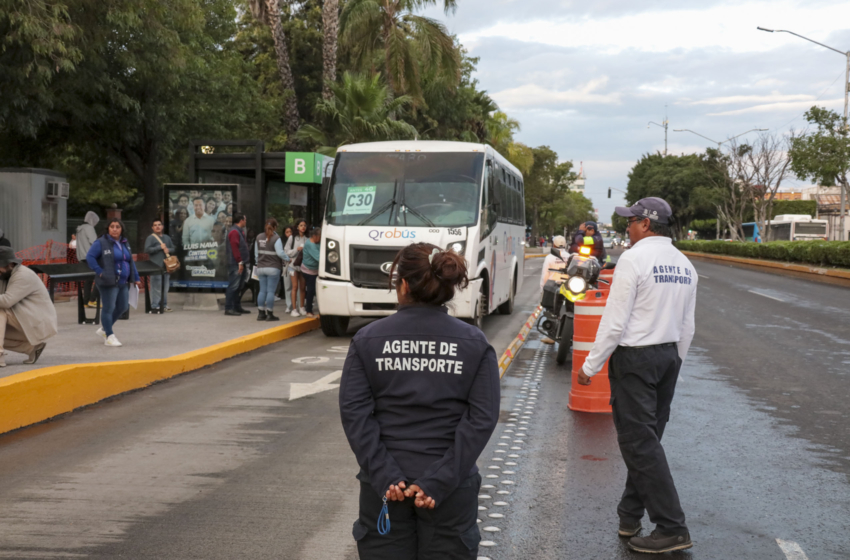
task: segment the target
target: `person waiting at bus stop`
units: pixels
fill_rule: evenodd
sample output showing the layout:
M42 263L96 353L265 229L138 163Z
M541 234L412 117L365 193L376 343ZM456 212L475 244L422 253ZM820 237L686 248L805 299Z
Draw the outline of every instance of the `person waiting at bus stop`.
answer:
M142 286L129 243L125 235L124 223L114 218L108 222L105 234L94 242L87 254L86 260L89 268L95 272L95 283L101 293L103 306L101 317L102 326L95 333L104 339L106 346L119 347L123 345L113 333L114 323L129 310L129 284L134 283L138 288Z
M340 388L340 409L343 428L360 467L360 514L352 529L361 560L436 560L476 558L480 536L477 522L478 500L481 478L475 463L496 426L499 414L500 382L496 353L480 330L449 315L444 305L452 299L457 289L468 286L466 265L462 255L425 243L413 243L400 251L391 266L391 285L396 291L400 305L397 313L362 328L352 340L344 366Z
M578 384L588 385L610 356L609 371L613 417L621 453L628 471L626 486L617 510L620 519L619 536L631 537L628 547L637 552L659 553L690 548L692 544L684 515L661 441L668 420L680 368L687 355L695 330L694 315L698 276L691 262L672 244L669 223L672 213L669 205L662 198L643 198L630 208L616 207L617 214L628 218L628 232L634 247L621 256L616 267L610 293L593 346L578 376ZM637 537L645 510L656 527L648 537Z
M245 235L245 229L247 225L247 220L244 214L238 212L233 216L234 224L229 231L225 242L228 268L228 286L226 290L225 307L225 316L237 316L250 313L242 308L241 301L242 288L245 282L246 265L249 261L249 254L248 245Z
M4 351L7 350L28 355L23 364L35 364L46 346L46 340L57 334L58 330L57 316L54 305L44 284L37 274L22 264L11 247L0 246L0 367L6 367Z

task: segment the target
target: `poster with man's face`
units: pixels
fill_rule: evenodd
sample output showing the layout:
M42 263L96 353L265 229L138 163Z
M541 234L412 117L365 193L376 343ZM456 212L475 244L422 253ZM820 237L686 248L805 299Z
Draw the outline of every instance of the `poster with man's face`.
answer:
M164 187L165 198L164 207L169 211L164 230L171 238L176 248L176 255L180 260L182 268L171 276L171 286L187 288L226 288L228 284L227 271L227 253L225 243L227 233L231 225L237 197L238 185L200 184L169 184Z

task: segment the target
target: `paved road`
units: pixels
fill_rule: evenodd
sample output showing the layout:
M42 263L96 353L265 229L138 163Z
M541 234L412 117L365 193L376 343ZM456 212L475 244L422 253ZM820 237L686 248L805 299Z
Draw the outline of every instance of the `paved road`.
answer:
M292 400L292 383L314 383L341 370L349 339L328 339L317 331L79 412L60 420L0 437L0 558L142 558L223 560L272 558L300 560L356 558L351 526L357 515L358 468L340 426L336 389ZM540 263L526 268L528 284L517 300L514 315L486 317L485 333L501 354L536 306Z
M0 558L106 558L231 559L236 558L355 559L350 529L356 514L356 466L339 424L335 389L291 401L291 383L315 383L340 369L346 339L332 341L314 333L0 439ZM696 547L675 557L707 559L800 559L783 553L776 539L793 542L812 560L850 559L850 442L847 434L850 319L846 289L697 262L700 283L694 351L685 364L665 442ZM493 546L481 547L481 556L496 559L605 559L633 557L616 536L615 507L625 475L610 417L568 411L568 372L554 364L553 348L540 344L535 335L503 379L502 421L479 463L485 478L481 501L482 534ZM504 348L536 304L539 261L531 260L527 269L528 281L513 317L489 317L484 328L497 350Z

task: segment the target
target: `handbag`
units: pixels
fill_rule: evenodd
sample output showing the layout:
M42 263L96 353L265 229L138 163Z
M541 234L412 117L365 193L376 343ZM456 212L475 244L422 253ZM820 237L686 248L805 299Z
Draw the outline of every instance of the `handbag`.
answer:
M167 273L171 273L175 272L181 268L181 264L178 258L175 256L171 256L167 248L164 250L166 257L163 262ZM162 244L163 242L160 237L155 234L152 235Z
M292 264L292 266L296 269L300 269L303 259L303 250L298 253L298 255L293 259Z

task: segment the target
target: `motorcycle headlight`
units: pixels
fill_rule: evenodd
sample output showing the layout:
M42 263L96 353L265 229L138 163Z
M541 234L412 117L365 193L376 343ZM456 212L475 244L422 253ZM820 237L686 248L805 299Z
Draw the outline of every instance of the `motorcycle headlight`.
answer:
M584 256L587 256L591 254L591 248L587 246L581 246L579 250L580 254Z
M459 255L463 255L465 250L465 241L454 242L449 244L446 250L451 250L459 254Z
M584 278L578 276L570 277L567 282L567 286L570 291L576 294L583 293L587 288L587 283Z

